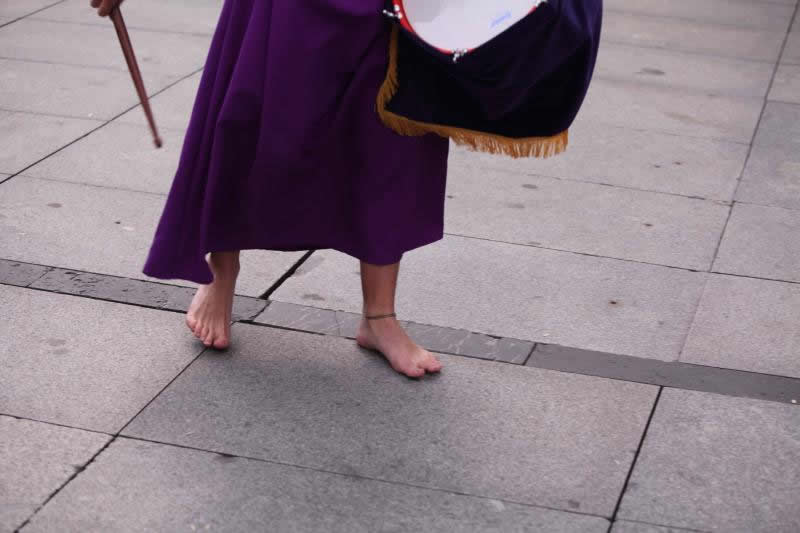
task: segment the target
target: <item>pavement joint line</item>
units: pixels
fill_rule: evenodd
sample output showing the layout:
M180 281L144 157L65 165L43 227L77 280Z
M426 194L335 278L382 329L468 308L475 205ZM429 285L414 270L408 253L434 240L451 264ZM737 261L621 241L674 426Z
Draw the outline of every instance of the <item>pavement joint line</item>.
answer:
M434 491L442 493L494 501L537 509L554 511L587 517L599 518L609 520L607 516L568 509L529 503L504 498L488 496L439 487L420 485L403 481L391 480L351 473L347 473L306 465L284 462L276 460L205 449L178 443L167 442L131 435L119 435L119 439L124 439L145 442L190 450L198 452L238 458L252 461L322 473L348 478L352 478L417 489Z
M152 33L157 33L172 34L182 36L213 37L213 31L208 33L202 32L179 31L156 28L148 28L126 22L126 27L130 30L134 30ZM86 22L71 20L55 19L44 16L30 16L31 20L37 21L64 24L68 24L104 28L105 26L99 23Z
M447 349L454 344L434 345L436 341L419 341L423 346L439 353L482 360L635 383L769 401L795 404L800 401L800 378L795 377L688 363L678 360L666 361L544 343L533 339L504 338L498 340L511 343L515 350L526 349L525 358L508 360L481 351L485 345L479 345L478 350L462 349L463 340L457 343L458 349ZM0 259L0 284L35 290L177 313L185 313L193 288L149 281ZM340 311L236 295L233 322L282 330L352 339L353 335L338 329L334 332L255 319L274 306L292 306L306 312L333 314L333 321ZM452 338L452 333L462 333L462 339L475 335L480 339L497 338L483 333L406 321L409 326L423 327L436 338ZM19 283L13 277L15 265L38 267L45 270ZM140 289L144 296L138 295L133 289Z
M777 60L760 59L744 57L735 55L729 55L698 50L693 50L671 47L672 45L661 45L641 43L633 43L629 41L619 40L611 38L601 38L601 44L606 43L617 45L629 45L640 48L666 51L671 52L679 51L688 53L693 55L710 58L730 60L732 59L746 62L766 64L774 64Z
M608 533L610 533L614 523L617 521L617 517L635 467L636 465L650 426L663 391L663 387L659 387L651 408L649 415L644 427L636 450L630 464L625 480L621 489L609 524Z
M118 118L132 110L141 106L141 103L137 103L107 120L101 121L99 125L30 164L9 176L0 183L1 185L22 174L31 168L63 150L103 128ZM162 88L148 95L149 100L179 83L203 70L201 67L184 76L180 76ZM72 117L76 119L81 117Z
M26 63L30 63L65 66L79 68L99 70L115 72L129 72L125 68L103 65L92 65L59 61L21 57L16 57L0 55L0 60Z
M758 132L761 126L766 108L769 101L768 97L771 92L778 71L780 67L780 60L784 53L786 48L792 27L791 21L785 32L767 87L765 95L762 101L761 110L752 133L747 151L742 167L736 180L736 184L732 193L733 202L731 204L724 224L721 231L711 260L711 264L709 270L713 270L714 266L736 204L736 197L749 162L753 152ZM792 20L796 17L800 4L795 3L794 10L791 19Z
M101 119L92 117L84 116L70 115L54 113L47 113L22 109L17 109L3 106L0 103L0 112L31 115L65 119L83 120L89 122L93 122L102 123L106 121L106 119Z
M99 430L75 426L70 425L48 420L43 420L26 416L0 412L0 417L5 417L25 421L32 422L70 429L92 433L111 437L115 434Z
M507 241L478 236L461 234L449 232L444 232L445 235L453 236L468 239L472 239L523 247L543 249L553 251L578 255L601 259L606 259L623 262L653 266L697 273L710 273L708 269L703 270L649 262L626 258L614 257L573 250L564 249Z
M716 21L700 20L678 15L670 15L649 13L622 9L604 7L604 12L618 14L639 16L654 19L687 23L697 23L710 26L743 30L752 30L761 33L770 33L776 28L766 27L760 27L749 25L730 23L721 23ZM792 5L778 2L764 2L765 4L779 6L787 6ZM789 27L792 26L790 21Z
M86 463L78 467L74 467L74 471L66 480L47 496L44 500L18 527L14 529L14 533L18 532L25 528L36 515L59 493L72 481L89 467L101 453L107 449L117 438L116 436L112 436L105 445L100 448L97 452L92 455Z
M140 194L148 195L163 198L167 197L167 194L121 187L101 185L94 183L81 182L72 180L68 180L49 177L35 176L18 172L15 177L37 180L42 180L57 183L64 183L74 185L86 186L95 188Z
M121 114L110 119L101 119L90 117L60 114L48 112L49 113L22 109L7 108L0 105L0 111L38 116L79 120L92 121L100 123L111 122L128 126L140 127L149 131L148 125L132 122L127 122L117 121L121 116ZM187 128L182 128L166 125L158 124L159 131L186 132ZM161 92L162 88L147 97L151 99ZM175 84L171 80L166 88L170 88ZM202 72L203 68L189 76ZM179 81L185 81L187 77L182 77ZM126 110L123 114L127 113L130 110ZM141 106L138 103L136 107Z
M673 531L673 528L677 532L704 533L713 533L712 531L702 530L684 526L678 526L666 524L662 524L642 521L638 520L624 518L612 522L612 528L615 523L619 522L623 522L639 524L661 528L668 529L669 531Z
M564 177L534 172L528 172L512 169L500 168L484 162L480 161L474 164L456 160L448 163L448 168L459 167L466 169L480 168L510 175L538 178L600 186L637 192L650 193L657 195L663 195L711 202L721 205L729 205L733 200L725 200L659 190L649 189L599 181L590 181L586 179L579 179L571 177Z
M14 18L6 23L0 24L0 28L11 24L18 21L22 20L35 14L39 12L50 8L62 3L67 0L57 0L57 1L42 7L31 12L16 18Z
M302 256L285 272L265 291L257 298L264 300L268 300L271 295L288 279L297 271L299 267L311 257L315 250L309 250Z
M765 207L795 212L800 211L800 208L781 206L777 205L773 205L755 202L749 201L736 200L737 204L749 205L761 207ZM775 102L777 101L770 100L770 102ZM779 103L787 103L785 102L776 102Z

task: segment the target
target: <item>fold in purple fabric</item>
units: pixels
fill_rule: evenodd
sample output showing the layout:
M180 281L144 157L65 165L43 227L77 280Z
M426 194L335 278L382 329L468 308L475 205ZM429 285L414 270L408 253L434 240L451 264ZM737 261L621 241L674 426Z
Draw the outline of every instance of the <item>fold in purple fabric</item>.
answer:
M207 252L255 249L291 251L332 248L372 264L389 264L399 261L405 251L442 239L448 140L433 136L401 137L381 124L374 107L377 93L386 73L390 24L379 14L384 0L226 0L213 38L187 130L178 167L143 270L150 277L209 283L213 278L205 259Z

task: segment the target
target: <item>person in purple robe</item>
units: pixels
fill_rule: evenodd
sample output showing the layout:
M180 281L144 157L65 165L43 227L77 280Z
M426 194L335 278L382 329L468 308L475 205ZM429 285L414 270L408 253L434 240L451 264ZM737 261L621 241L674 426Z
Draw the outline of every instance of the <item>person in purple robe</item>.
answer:
M382 353L395 371L413 378L440 371L443 366L433 354L411 341L395 315L395 295L401 258L405 252L442 239L449 136L425 132L430 120L449 124L463 134L469 127L530 138L490 143L506 154L556 153L566 146L566 129L580 106L593 68L599 33L599 0L553 0L545 3L533 32L518 26L513 37L528 53L520 54L502 41L463 61L468 76L461 78L442 71L432 59L406 40L398 47L389 21L380 14L386 0L224 0L195 100L178 167L142 272L159 279L185 279L201 284L188 310L186 324L205 345L223 350L230 345L232 304L241 250L262 249L287 251L333 249L359 259L364 312L356 339L360 346ZM107 16L122 0L90 0L100 16ZM396 115L405 109L418 130L401 135L410 123ZM490 62L496 51L505 68L500 71ZM389 83L400 69L401 86ZM484 108L489 115L477 116L468 111Z
M386 74L389 26L380 13L383 0L225 0L209 51L174 179L143 270L149 276L162 279L185 279L201 284L185 318L189 328L206 345L222 350L229 346L233 295L239 267L239 250L253 249L293 251L331 248L360 259L364 315L357 336L358 345L381 352L396 371L413 378L443 368L435 356L411 340L395 316L395 292L402 253L442 238L448 141L437 136L403 137L383 126L375 110L375 96ZM119 0L90 0L99 15L106 16L119 4Z

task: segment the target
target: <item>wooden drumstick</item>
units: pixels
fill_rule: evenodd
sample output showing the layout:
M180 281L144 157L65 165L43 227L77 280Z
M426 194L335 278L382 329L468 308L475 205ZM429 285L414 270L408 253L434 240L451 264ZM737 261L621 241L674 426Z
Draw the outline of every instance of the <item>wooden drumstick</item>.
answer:
M153 136L155 147L160 148L163 144L157 130L143 81L126 27L121 13L119 7L115 7L110 14L122 48L123 53L148 122Z

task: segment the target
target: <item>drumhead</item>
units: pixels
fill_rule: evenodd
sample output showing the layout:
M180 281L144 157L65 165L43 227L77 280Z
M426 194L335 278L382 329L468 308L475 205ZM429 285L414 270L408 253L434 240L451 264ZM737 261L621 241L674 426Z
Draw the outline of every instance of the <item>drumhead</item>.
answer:
M407 25L423 40L432 46L446 51L471 50L489 41L529 14L535 8L545 0L396 0L402 7Z

